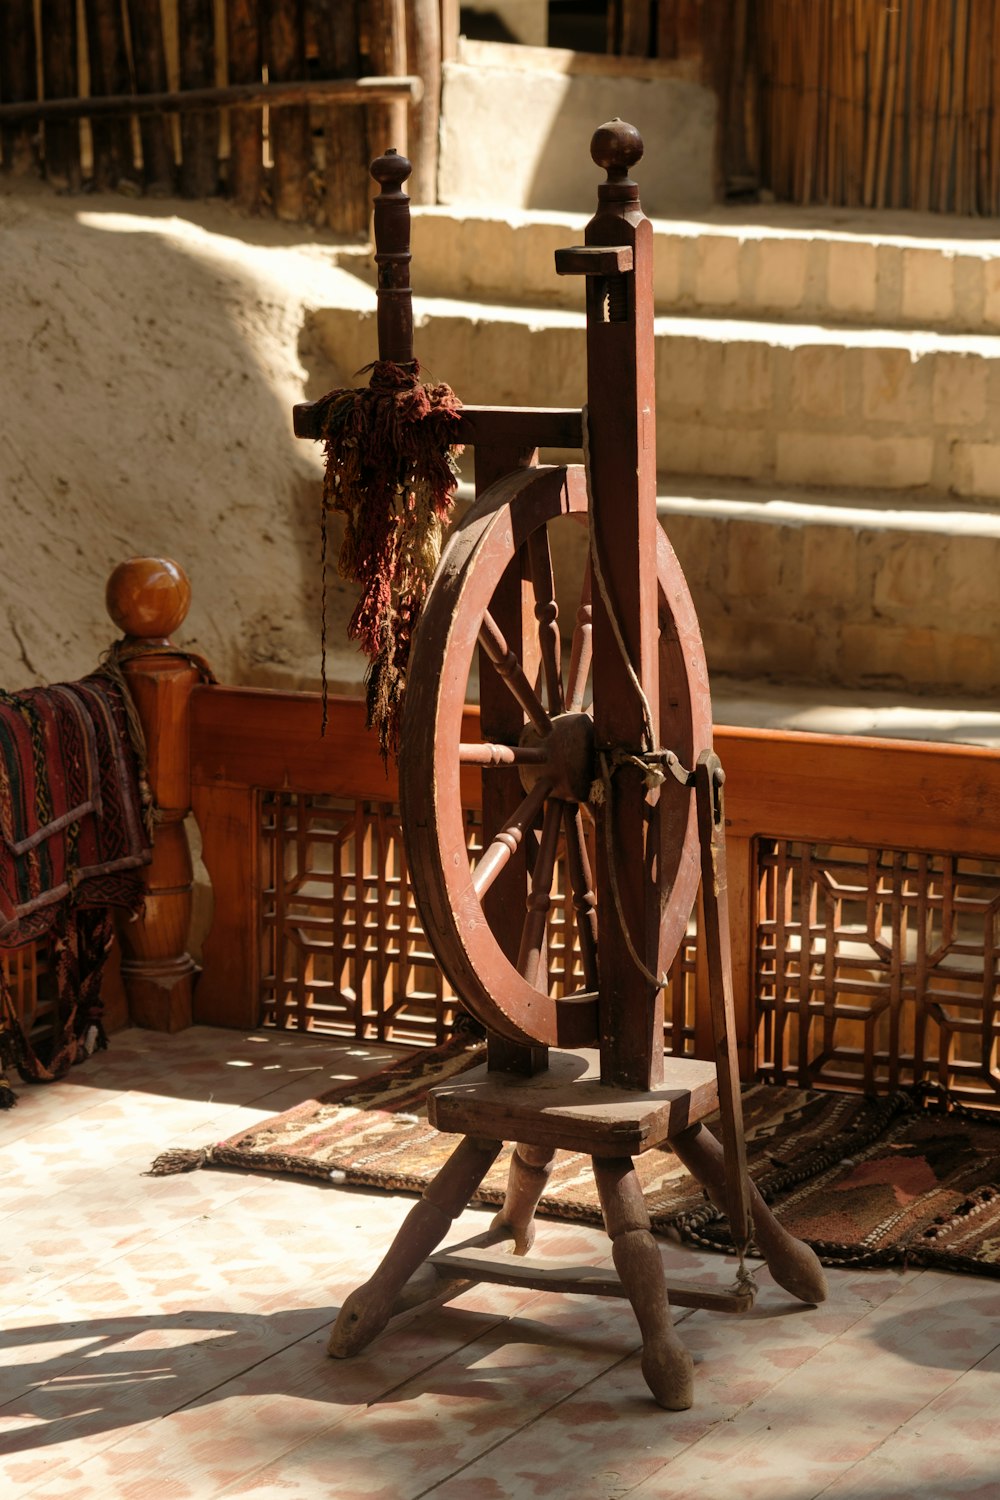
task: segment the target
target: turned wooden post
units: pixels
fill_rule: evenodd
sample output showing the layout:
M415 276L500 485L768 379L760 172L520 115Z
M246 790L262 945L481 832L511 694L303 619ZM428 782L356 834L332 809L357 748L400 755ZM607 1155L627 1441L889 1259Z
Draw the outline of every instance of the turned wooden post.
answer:
M169 637L185 620L192 594L187 576L177 564L165 558L132 558L120 564L109 577L106 599L109 614L124 636L124 647L138 648L136 655L121 664L146 737L148 776L158 813L152 864L144 871L146 891L145 911L137 920L120 924L119 933L123 953L121 969L132 1024L172 1033L192 1024L192 989L198 970L186 949L191 919L193 872L184 820L190 809L189 697L199 678L198 668L172 645Z

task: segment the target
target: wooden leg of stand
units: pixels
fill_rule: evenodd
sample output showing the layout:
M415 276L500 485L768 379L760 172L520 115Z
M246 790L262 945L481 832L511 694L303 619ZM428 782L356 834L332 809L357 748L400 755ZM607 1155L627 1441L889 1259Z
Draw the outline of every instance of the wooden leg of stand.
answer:
M489 1233L491 1239L500 1240L512 1238L514 1255L523 1256L528 1254L534 1242L536 1230L534 1215L539 1201L550 1176L555 1154L549 1148L518 1144L511 1158L508 1181L504 1204L491 1223Z
M814 1251L780 1225L751 1180L750 1185L750 1209L756 1242L775 1281L799 1300L812 1304L822 1303L828 1294L824 1271ZM702 1184L716 1208L725 1213L727 1207L725 1157L721 1146L706 1128L699 1124L670 1139L669 1145L692 1175Z
M658 1248L650 1230L650 1220L632 1162L629 1158L594 1159L593 1167L607 1232L611 1240L615 1267L638 1322L643 1341L642 1373L657 1403L670 1411L690 1408L693 1397L693 1361L673 1327L663 1267Z
M502 1148L502 1142L464 1138L405 1219L382 1262L370 1280L347 1296L329 1338L328 1353L335 1357L347 1357L360 1351L384 1329L392 1316L398 1294L445 1235L454 1219L461 1214Z

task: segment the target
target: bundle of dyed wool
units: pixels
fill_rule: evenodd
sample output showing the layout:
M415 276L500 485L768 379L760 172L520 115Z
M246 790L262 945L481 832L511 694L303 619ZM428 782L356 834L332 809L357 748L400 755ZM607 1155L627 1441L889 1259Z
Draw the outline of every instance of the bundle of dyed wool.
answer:
M346 516L346 528L339 561L340 575L360 585L361 594L347 631L369 657L367 677L367 723L376 729L383 758L398 753L407 665L414 627L440 555L443 532L450 518L457 480L455 432L461 404L447 385L421 384L417 361L403 365L382 361L374 363L368 388L331 391L321 402L325 468L322 508L324 730L326 725L325 606L328 513L333 510Z

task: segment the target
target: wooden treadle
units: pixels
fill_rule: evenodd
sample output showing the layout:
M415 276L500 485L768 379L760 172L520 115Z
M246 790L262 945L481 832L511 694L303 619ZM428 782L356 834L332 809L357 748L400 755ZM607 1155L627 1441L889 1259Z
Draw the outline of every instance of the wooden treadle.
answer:
M703 1060L665 1057L663 1081L654 1091L637 1092L610 1087L600 1083L600 1057L595 1048L570 1052L550 1052L548 1070L526 1078L479 1067L429 1092L429 1121L442 1132L517 1141L608 1157L633 1157L660 1144L698 1122L718 1108L718 1087L715 1063Z

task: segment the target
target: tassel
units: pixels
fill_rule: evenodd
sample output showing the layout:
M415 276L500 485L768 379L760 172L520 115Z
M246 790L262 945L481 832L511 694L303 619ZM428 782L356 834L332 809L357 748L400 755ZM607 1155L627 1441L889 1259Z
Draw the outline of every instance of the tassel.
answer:
M174 1175L190 1172L206 1166L211 1159L214 1147L197 1149L173 1149L161 1154L155 1159L150 1168L143 1176L159 1176Z
M326 618L327 516L332 509L347 518L339 562L340 575L361 586L361 595L347 631L369 658L367 679L367 726L377 730L383 760L398 753L407 667L413 632L440 554L443 533L450 519L457 480L455 430L460 404L448 386L420 384L418 362L402 365L381 361L374 363L368 388L332 391L322 399L325 472L321 517L323 729L326 725Z

